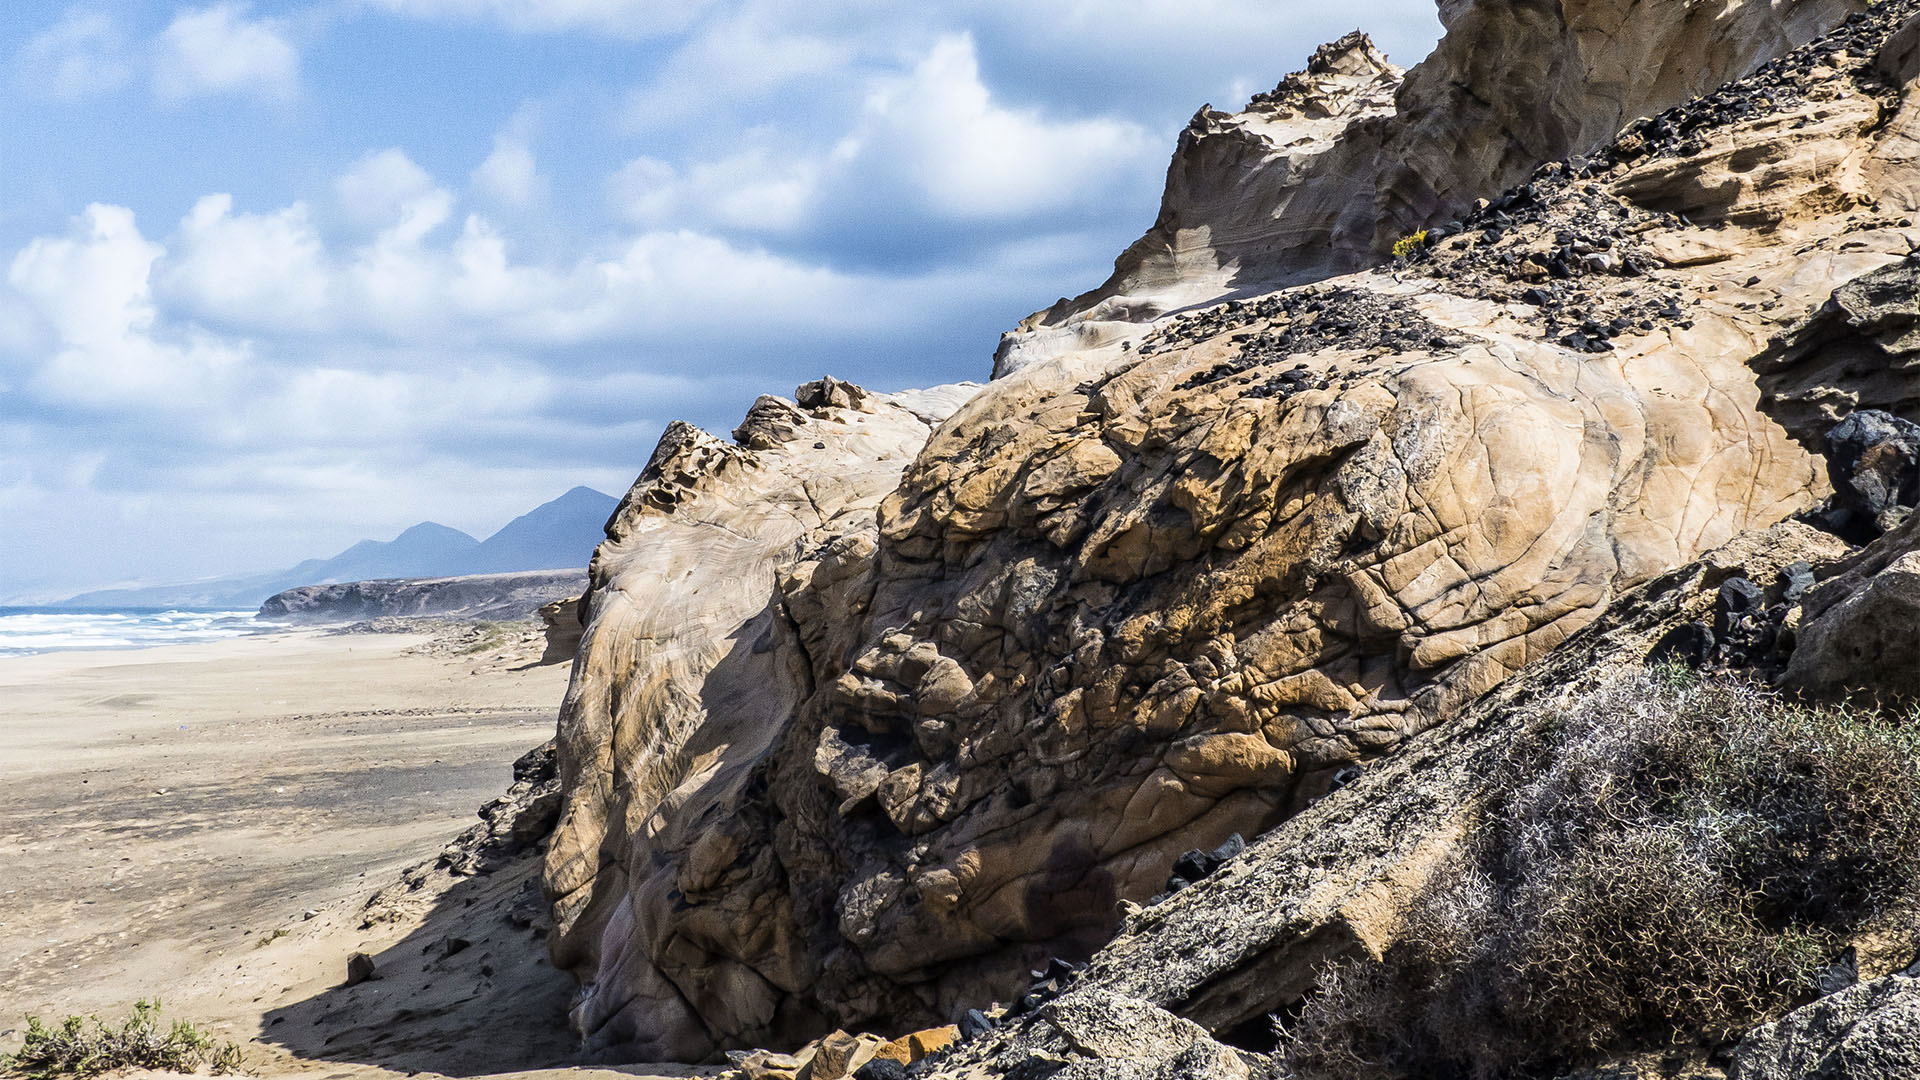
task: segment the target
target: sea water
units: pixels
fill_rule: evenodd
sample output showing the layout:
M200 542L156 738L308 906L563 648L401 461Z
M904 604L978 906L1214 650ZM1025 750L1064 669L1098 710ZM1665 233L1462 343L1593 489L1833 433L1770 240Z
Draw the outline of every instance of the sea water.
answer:
M135 608L86 610L50 607L0 607L0 657L69 650L130 649L211 641L251 634L271 629L255 621L252 611Z

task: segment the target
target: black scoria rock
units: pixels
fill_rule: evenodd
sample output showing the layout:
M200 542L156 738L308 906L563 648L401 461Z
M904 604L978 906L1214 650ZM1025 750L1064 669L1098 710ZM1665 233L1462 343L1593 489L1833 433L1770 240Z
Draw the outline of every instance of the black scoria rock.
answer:
M1829 476L1835 491L1825 522L1837 534L1857 544L1869 541L1884 533L1896 512L1913 508L1920 500L1920 426L1881 410L1859 410L1849 415L1827 433L1824 440Z

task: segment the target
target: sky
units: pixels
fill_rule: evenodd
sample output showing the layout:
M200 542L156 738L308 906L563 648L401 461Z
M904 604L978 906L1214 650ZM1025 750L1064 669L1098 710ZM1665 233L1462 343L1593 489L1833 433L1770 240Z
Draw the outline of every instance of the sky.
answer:
M756 396L828 374L884 390L987 377L998 335L1029 313L1103 281L1115 256L1153 221L1174 137L1201 103L1232 110L1302 64L1315 45L1362 26L1402 65L1423 58L1441 32L1431 0L1365 0L1344 6L1253 0L230 0L10 0L0 7L0 603L50 601L90 587L177 581L283 566L430 519L480 535L578 483L621 494L673 418L727 432Z

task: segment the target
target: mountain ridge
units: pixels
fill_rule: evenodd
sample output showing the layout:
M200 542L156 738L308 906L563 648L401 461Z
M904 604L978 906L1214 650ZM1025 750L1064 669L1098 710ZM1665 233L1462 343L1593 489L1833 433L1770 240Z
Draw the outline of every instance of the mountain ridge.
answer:
M294 588L358 581L454 577L482 574L583 568L603 533L604 521L618 503L614 498L587 486L577 486L509 521L483 541L461 530L428 520L412 525L388 541L365 539L328 558L308 559L284 569L183 583L84 592L58 602L57 606L83 608L172 607L254 609L270 597Z

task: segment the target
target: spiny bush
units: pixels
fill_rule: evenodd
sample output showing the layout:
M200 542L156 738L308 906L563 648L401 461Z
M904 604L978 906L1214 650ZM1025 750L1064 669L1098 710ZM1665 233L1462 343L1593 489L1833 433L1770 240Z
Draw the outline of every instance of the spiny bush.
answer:
M236 1043L219 1041L185 1021L177 1020L165 1031L161 1030L159 1000L136 1002L132 1015L114 1028L93 1017L68 1016L58 1028L46 1026L38 1017L29 1017L24 1042L17 1052L0 1058L0 1072L30 1080L54 1080L66 1077L90 1077L121 1068L140 1068L190 1073L206 1065L216 1074L238 1071L242 1059Z
M1408 259L1426 250L1429 234L1428 230L1422 230L1402 238L1395 243L1392 249L1393 256L1398 259Z
M1608 1053L1656 1049L1690 1041L1722 1043L1812 997L1819 971L1865 926L1920 908L1920 726L1880 714L1794 705L1753 684L1657 672L1619 680L1573 704L1530 716L1529 735L1490 772L1488 802L1470 841L1416 896L1403 935L1380 961L1354 960L1328 968L1299 1016L1280 1030L1282 1057L1299 1080L1514 1078L1546 1075Z

